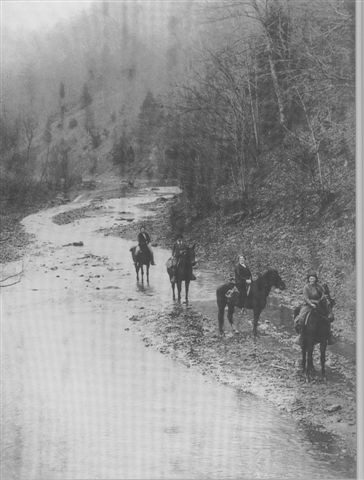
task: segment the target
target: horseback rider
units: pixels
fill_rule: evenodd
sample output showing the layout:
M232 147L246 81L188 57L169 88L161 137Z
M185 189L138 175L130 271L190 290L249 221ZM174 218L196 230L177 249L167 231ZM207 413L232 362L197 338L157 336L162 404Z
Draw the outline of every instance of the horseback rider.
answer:
M246 263L246 260L243 254L240 253L238 262L235 266L234 270L235 278L235 284L240 293L240 298L242 302L246 299L250 291L250 287L252 282L252 276L251 272Z
M173 276L171 280L175 282L175 277L178 264L183 255L187 252L188 248L188 246L184 240L182 234L178 234L176 238L176 241L173 247L172 251L171 266L173 269ZM191 280L196 280L196 278L194 274L193 273L192 268L191 266L190 279Z
M252 275L250 270L246 263L245 255L240 254L238 258L238 262L234 268L235 281L235 285L233 289L229 290L226 295L229 299L235 292L240 294L240 300L242 304L247 297L250 291L250 287L252 282Z
M147 247L150 253L151 257L151 265L155 265L154 258L154 253L152 249L150 244L151 240L151 238L149 234L146 230L144 225L141 225L137 240L138 241L138 245L135 250L135 254L136 256L143 247Z
M312 272L307 275L307 282L303 289L304 304L301 308L299 314L295 319L295 326L296 332L300 334L295 338L294 343L303 346L303 327L306 317L313 309L317 308L322 301L328 302L325 292L324 287L319 283L317 273ZM330 328L328 341L328 345L333 345L335 341ZM330 327L333 320L332 314L328 319Z

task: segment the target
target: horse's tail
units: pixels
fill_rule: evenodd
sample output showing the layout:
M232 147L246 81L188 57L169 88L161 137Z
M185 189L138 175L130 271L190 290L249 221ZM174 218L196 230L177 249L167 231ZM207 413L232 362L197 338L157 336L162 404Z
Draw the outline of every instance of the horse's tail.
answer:
M225 283L217 288L216 291L216 297L218 309L218 318L219 330L221 334L223 333L224 317L224 313L227 302L226 294L228 290L232 287L233 283Z
M134 261L135 267L137 262L136 251L136 246L134 246L129 249L130 253L131 252L133 263Z

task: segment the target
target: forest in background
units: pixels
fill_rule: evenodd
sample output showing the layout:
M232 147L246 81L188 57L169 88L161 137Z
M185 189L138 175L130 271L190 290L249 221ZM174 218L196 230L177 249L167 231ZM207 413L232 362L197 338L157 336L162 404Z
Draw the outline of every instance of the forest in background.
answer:
M314 232L315 224L320 226L320 240L333 260L333 269L339 269L337 284L351 293L349 299L352 305L355 273L355 0L227 0L219 2L177 2L159 1L109 2L105 0L94 4L82 14L45 32L22 37L19 32L3 31L2 91L0 125L0 182L2 215L12 208L28 204L41 196L50 197L106 170L131 181L139 176L165 182L177 181L183 192L178 205L170 214L174 230L186 230L191 223L210 217L242 229L249 219L261 220L272 229L285 227Z

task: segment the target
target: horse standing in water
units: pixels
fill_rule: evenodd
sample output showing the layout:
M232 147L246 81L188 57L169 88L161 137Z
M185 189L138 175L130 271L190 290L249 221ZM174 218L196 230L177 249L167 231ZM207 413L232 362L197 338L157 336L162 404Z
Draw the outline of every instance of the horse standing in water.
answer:
M223 328L225 307L228 306L228 319L235 333L237 333L233 323L233 315L235 307L241 308L252 309L254 317L253 324L253 333L255 338L257 335L257 328L260 315L263 310L266 306L267 298L272 287L282 290L286 288L285 284L276 270L270 269L256 280L251 283L250 291L248 296L242 304L240 297L240 293L233 294L230 298L225 297L227 292L234 287L235 283L233 282L226 283L217 288L216 292L218 309L218 316L219 330L221 335L225 334Z
M130 250L135 268L137 277L137 281L139 281L139 269L141 272L141 278L142 284L144 281L144 272L143 265L147 266L146 267L146 272L147 282L149 285L149 269L151 262L151 254L147 246L148 245L142 245L138 253L136 253L136 246L130 248Z
M173 296L173 300L176 300L175 293L175 286L177 283L178 298L178 302L182 301L181 300L181 296L182 282L185 281L185 300L188 305L188 295L190 280L191 278L192 268L196 263L195 248L195 244L191 247L187 247L181 254L174 272L172 266L168 266L168 261L167 264L167 272L170 278L172 288Z
M304 322L302 331L303 343L301 347L302 357L302 372L306 374L306 381L310 382L314 371L313 360L314 345L319 344L320 346L320 352L321 374L322 379L326 382L326 373L325 369L326 355L326 349L328 340L330 333L330 324L333 320L333 307L335 303L335 300L331 298L327 284L322 284L326 298L321 300L317 307L312 309L307 315ZM294 308L294 319L298 316L301 308L301 306Z

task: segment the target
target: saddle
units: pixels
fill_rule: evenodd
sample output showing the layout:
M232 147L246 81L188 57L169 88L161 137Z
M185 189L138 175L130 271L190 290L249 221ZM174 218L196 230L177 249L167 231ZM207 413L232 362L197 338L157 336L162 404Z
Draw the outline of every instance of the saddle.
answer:
M240 297L241 295L241 293L239 289L238 289L235 284L234 287L228 290L225 295L227 299L231 299L235 295ZM245 301L249 298L250 290L251 290L249 286L244 297L244 301Z

